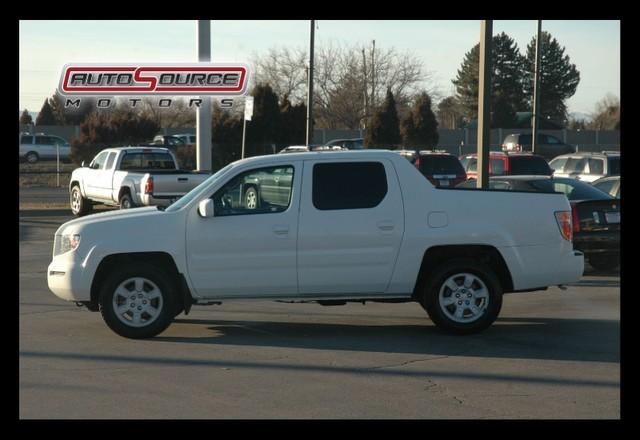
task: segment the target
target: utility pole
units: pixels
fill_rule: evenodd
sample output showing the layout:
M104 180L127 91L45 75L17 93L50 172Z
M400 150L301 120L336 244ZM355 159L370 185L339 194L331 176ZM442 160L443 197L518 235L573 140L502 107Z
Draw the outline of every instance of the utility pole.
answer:
M313 83L314 61L314 42L315 20L310 20L310 54L309 65L308 84L307 107L307 128L306 145L309 147L313 139Z
M477 150L478 148L478 163L477 167L478 171L477 188L488 189L489 179L489 161L490 139L490 100L491 92L490 88L492 68L492 20L481 20L481 25L479 71L478 119Z
M211 98L208 96L201 96L202 101L196 112L196 158L198 171L212 171L212 150L211 146L212 136L212 117ZM210 20L197 20L197 49L199 62L211 62L211 25Z
M373 40L372 43L371 69L371 81L372 85L371 100L371 108L375 110L375 40Z
M539 106L540 92L539 81L541 58L540 54L541 52L541 20L537 20L537 33L536 42L535 63L534 86L533 108L532 123L532 153L536 152L538 132Z

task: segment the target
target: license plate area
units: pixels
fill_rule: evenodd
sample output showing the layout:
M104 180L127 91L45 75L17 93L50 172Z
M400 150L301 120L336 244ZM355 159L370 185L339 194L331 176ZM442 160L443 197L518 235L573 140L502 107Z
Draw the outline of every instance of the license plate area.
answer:
M605 219L608 224L619 224L620 222L620 213L618 212L605 212Z

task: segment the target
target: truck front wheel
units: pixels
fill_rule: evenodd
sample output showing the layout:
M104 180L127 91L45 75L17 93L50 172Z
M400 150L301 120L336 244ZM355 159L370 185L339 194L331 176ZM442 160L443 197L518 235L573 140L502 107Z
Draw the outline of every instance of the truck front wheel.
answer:
M502 304L502 287L493 270L486 265L476 261L467 259L460 259L444 263L435 269L425 284L421 299L421 303L436 326L446 331L458 334L470 334L482 331L489 327L498 317Z
M99 301L99 309L106 324L116 333L123 337L136 339L149 338L157 335L164 331L171 323L179 307L176 299L174 283L161 271L145 263L135 263L116 268L111 275L107 277L100 292Z
M72 214L79 217L87 214L91 211L93 207L91 201L83 197L81 193L79 185L74 185L71 190L70 195L70 205Z

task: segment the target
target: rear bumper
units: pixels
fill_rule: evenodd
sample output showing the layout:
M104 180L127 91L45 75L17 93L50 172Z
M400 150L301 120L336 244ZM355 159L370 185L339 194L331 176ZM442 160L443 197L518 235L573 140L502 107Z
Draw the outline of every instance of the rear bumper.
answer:
M181 197L180 195L176 195L171 197L155 197L150 194L142 194L141 199L142 205L147 206L163 206L165 207L171 205L173 202Z
M575 249L581 251L586 255L597 254L620 254L620 235L619 231L605 231L603 232L593 232L575 233L573 242Z
M574 283L580 280L584 271L584 254L571 248L571 242L564 241L555 245L505 247L499 249L509 268L512 278L514 290L521 290L534 289L546 286L551 286Z

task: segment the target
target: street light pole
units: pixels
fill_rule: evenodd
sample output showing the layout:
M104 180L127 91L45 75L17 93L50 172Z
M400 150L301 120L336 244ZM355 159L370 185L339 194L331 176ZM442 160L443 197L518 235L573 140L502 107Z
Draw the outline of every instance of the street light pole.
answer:
M481 20L481 28L479 70L478 120L477 149L478 147L478 178L476 184L477 188L488 188L489 178L489 161L490 139L490 90L492 67L492 20Z
M197 134L196 141L196 158L198 171L212 171L212 150L211 146L212 134L212 119L211 98L208 96L201 96L201 104L197 107L196 114L196 130ZM197 49L199 62L211 62L211 25L210 20L197 20Z
M309 146L313 138L313 83L314 61L314 42L315 20L310 20L310 51L309 66L308 83L307 106L307 121L306 130L307 134L306 139L306 145Z
M539 110L540 88L539 82L541 58L541 20L537 20L537 33L536 42L535 63L534 86L533 108L532 121L532 153L536 152L539 122Z

